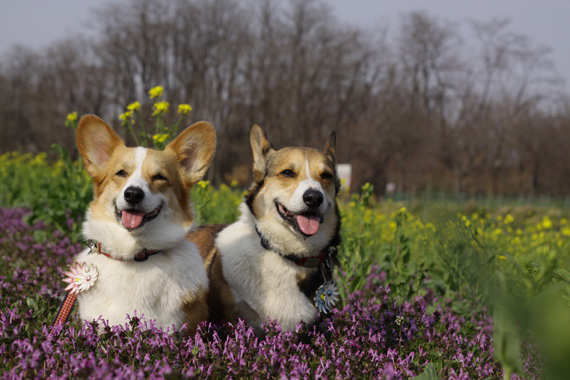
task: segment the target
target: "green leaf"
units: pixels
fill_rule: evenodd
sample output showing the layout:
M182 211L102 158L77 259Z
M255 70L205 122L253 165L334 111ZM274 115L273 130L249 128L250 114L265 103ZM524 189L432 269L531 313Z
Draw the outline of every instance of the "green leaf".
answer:
M506 279L503 273L497 273L499 289L499 297L496 303L493 318L494 329L493 333L494 355L497 360L502 364L504 372L508 373L515 371L523 376L524 372L521 356L521 341L520 332L517 327L518 325L513 313L513 307L508 307L507 298L507 290Z
M410 258L410 253L411 253L408 247L406 246L404 246L402 250L403 251L402 260L403 264L407 264L409 262Z
M570 284L570 272L566 270L561 268L558 268L553 271L553 276L558 279Z
M412 378L411 380L440 380L440 378L437 374L431 363L428 363L424 368L424 372Z
M27 307L32 308L36 305L36 300L32 299L34 298L27 297L26 299L26 303Z

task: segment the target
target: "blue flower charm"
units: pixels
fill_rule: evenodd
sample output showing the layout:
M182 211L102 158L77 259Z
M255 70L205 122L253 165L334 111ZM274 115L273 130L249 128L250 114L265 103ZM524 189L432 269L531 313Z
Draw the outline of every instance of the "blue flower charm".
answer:
M317 308L321 313L328 313L335 304L338 299L339 294L337 285L335 281L331 280L326 282L319 287L315 295L314 301Z

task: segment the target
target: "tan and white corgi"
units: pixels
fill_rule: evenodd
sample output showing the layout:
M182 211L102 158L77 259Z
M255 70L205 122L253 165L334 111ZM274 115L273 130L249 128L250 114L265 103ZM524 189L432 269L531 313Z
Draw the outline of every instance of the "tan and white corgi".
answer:
M263 129L256 124L251 130L250 141L253 153L253 184L240 207L241 215L238 221L228 226L202 226L192 232L190 236L200 248L212 283L208 299L212 321L220 322L230 321L238 317L243 318L259 332L263 323L276 319L284 330L293 330L300 321L311 324L318 316L315 294L331 273L331 260L336 260L336 247L339 243L340 220L336 201L339 185L335 167L335 136L333 132L323 151L305 147L288 147L276 150L271 145Z
M190 188L203 177L214 155L216 139L212 125L206 122L198 122L187 128L162 151L140 147L128 148L116 133L98 116L89 115L82 118L77 128L77 145L86 170L93 179L95 196L88 209L83 226L83 237L92 243L92 248L85 249L74 260L95 272L96 282L78 295L80 317L87 322L101 317L112 325L125 325L127 314L154 320L161 328L178 328L187 322L189 333L195 331L198 323L207 319L207 306L205 302L209 281L196 245L184 239L194 222L189 195Z

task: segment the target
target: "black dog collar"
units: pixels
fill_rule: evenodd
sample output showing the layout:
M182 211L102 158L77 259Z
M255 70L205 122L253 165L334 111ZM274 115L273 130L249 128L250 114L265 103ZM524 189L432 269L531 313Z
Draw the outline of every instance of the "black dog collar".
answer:
M255 230L259 237L261 246L266 250L271 251L288 260L294 263L299 266L315 268L320 266L322 263L326 263L327 268L332 268L332 262L331 258L336 254L337 248L333 246L328 246L321 252L318 255L309 257L302 257L292 254L283 254L275 249L269 242L266 237L263 236L255 225Z

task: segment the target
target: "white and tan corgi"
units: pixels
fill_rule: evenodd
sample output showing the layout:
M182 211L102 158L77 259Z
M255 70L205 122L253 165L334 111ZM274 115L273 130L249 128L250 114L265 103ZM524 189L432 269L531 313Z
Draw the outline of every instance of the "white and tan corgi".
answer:
M241 215L238 221L230 225L202 226L192 232L192 238L200 248L212 283L208 299L212 321L220 322L230 321L238 317L243 318L259 332L263 323L269 319L278 321L284 330L293 330L300 321L310 324L315 321L318 311L315 302L315 292L324 283L323 275L331 276L330 262L325 265L324 261L335 260L335 249L339 242L339 232L340 222L336 200L339 186L335 168L335 136L333 132L323 151L305 147L288 147L276 150L271 145L263 129L255 124L251 131L250 140L253 153L253 170L254 182L240 207Z
M194 222L189 195L190 188L204 176L215 152L215 132L211 124L204 122L196 123L186 129L162 151L140 147L128 148L116 133L98 116L89 115L82 118L77 128L77 145L86 170L93 179L95 196L87 211L83 227L84 238L92 243L92 248L84 250L74 260L96 269L97 277L91 288L78 294L80 318L89 322L101 317L112 325L125 325L127 314L154 320L161 328L180 327L187 322L189 333L195 331L198 323L207 319L206 295L209 281L196 245L184 239Z

